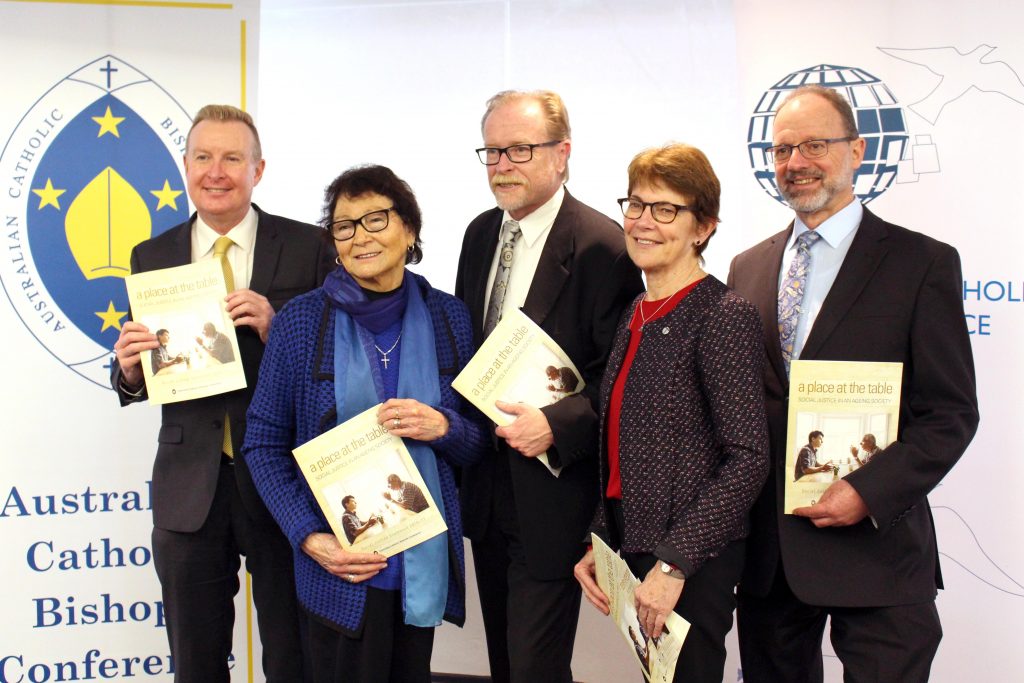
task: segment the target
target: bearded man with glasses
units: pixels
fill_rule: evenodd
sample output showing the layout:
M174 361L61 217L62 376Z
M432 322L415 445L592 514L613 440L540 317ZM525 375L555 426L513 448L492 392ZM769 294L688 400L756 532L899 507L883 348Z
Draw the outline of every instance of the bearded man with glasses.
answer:
M524 92L506 91L491 97L482 121L483 147L477 150L498 205L473 220L464 235L455 292L469 307L477 345L484 340L504 312L519 308L554 338L581 372L587 388L544 408L498 402L498 408L515 416L513 424L495 430L497 445L479 464L464 471L462 485L465 533L471 540L485 627L492 680L569 683L572 679L570 666L581 597L572 569L586 549L582 542L597 500L597 392L616 324L624 308L643 288L639 273L626 254L622 230L613 220L576 200L565 188L572 142L567 112L559 95L549 91ZM536 458L545 452L557 476Z
M772 473L753 509L745 570L739 585L737 619L743 678L748 683L823 681L821 642L826 619L831 618L831 641L848 681L925 682L942 634L934 599L942 586L935 534L927 497L955 464L973 437L979 420L972 353L964 318L959 257L954 247L879 219L855 198L854 175L863 160L866 142L859 136L850 104L836 91L816 85L796 89L775 112L771 155L780 192L797 215L788 228L734 258L727 284L759 308L767 357L764 378L771 443ZM904 363L898 439L872 457L870 467L863 467L832 483L817 503L783 515L785 456L790 360L797 359Z

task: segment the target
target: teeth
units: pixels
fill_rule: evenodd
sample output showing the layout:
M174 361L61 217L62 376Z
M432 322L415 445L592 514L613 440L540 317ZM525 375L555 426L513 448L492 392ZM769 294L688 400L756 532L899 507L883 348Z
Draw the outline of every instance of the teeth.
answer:
M793 181L794 184L801 185L808 184L815 181L817 179L813 178L805 178L803 179L798 179Z
M637 239L638 244L645 245L652 245L656 244L656 242L649 240L641 239Z

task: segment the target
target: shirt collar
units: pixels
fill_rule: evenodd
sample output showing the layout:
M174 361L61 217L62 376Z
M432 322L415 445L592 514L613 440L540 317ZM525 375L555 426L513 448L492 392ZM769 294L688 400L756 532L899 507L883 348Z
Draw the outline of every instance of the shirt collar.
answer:
M834 249L858 227L862 219L863 213L863 206L858 199L854 199L849 204L832 216L827 219L817 227L816 231L827 244ZM800 217L796 216L792 233L787 245L787 249L793 248L798 238L810 229L803 222Z
M544 235L547 230L553 223L559 211L565 195L564 186L559 186L553 196L534 211L518 221L522 235L521 239L530 247L540 238ZM502 220L502 224L513 218L505 210Z
M256 212L250 204L249 210L241 222L228 231L227 235L242 252L248 254L253 250L258 220ZM199 252L196 258L203 258L212 253L214 243L222 235L212 228L197 214L194 226L194 232Z

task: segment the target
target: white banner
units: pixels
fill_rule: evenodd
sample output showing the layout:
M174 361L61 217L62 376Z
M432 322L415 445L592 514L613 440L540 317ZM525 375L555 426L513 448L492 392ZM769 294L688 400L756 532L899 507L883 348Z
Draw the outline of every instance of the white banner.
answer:
M0 58L4 96L0 104L0 215L4 227L0 279L9 304L1 307L4 391L0 399L4 438L0 453L0 539L5 550L0 563L0 598L5 617L0 627L0 681L92 680L101 678L170 679L171 670L161 598L150 549L151 515L149 485L159 421L158 410L147 405L120 409L108 383L111 350L128 311L124 282L132 246L186 219L190 213L181 160L192 113L210 101L251 108L255 101L258 1L230 3L178 2L0 2ZM251 680L251 663L259 654L243 590L237 602L234 679Z

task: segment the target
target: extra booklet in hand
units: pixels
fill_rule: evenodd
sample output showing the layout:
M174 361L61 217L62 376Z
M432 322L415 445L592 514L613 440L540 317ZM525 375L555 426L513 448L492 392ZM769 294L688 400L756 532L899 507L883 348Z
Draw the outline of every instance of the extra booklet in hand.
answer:
M794 509L815 504L832 483L861 467L868 467L875 457L887 457L879 453L897 439L903 363L793 360L791 367L786 456L786 483L784 513L791 514Z
M674 612L670 612L663 628L662 634L657 638L651 638L641 627L635 607L634 592L641 582L631 573L625 561L611 550L597 535L591 534L592 539L598 585L608 598L611 617L635 654L646 679L658 683L670 683L673 679L678 657L690 626L686 620Z
M378 405L354 417L294 450L294 456L327 520L343 548L352 551L392 556L446 531L446 524L401 438L393 436L377 423Z
M244 388L246 382L234 326L226 310L225 298L227 293L222 267L217 260L211 259L187 265L130 275L125 280L133 319L145 325L157 336L160 346L155 350L142 352L142 366L150 404L162 404L204 397Z
M452 384L455 389L497 425L506 426L514 420L513 416L498 410L494 401L526 404L533 407L542 408L581 391L585 385L580 373L564 351L535 323L523 311L515 310L504 316ZM545 453L537 458L557 477L561 468L552 468Z

